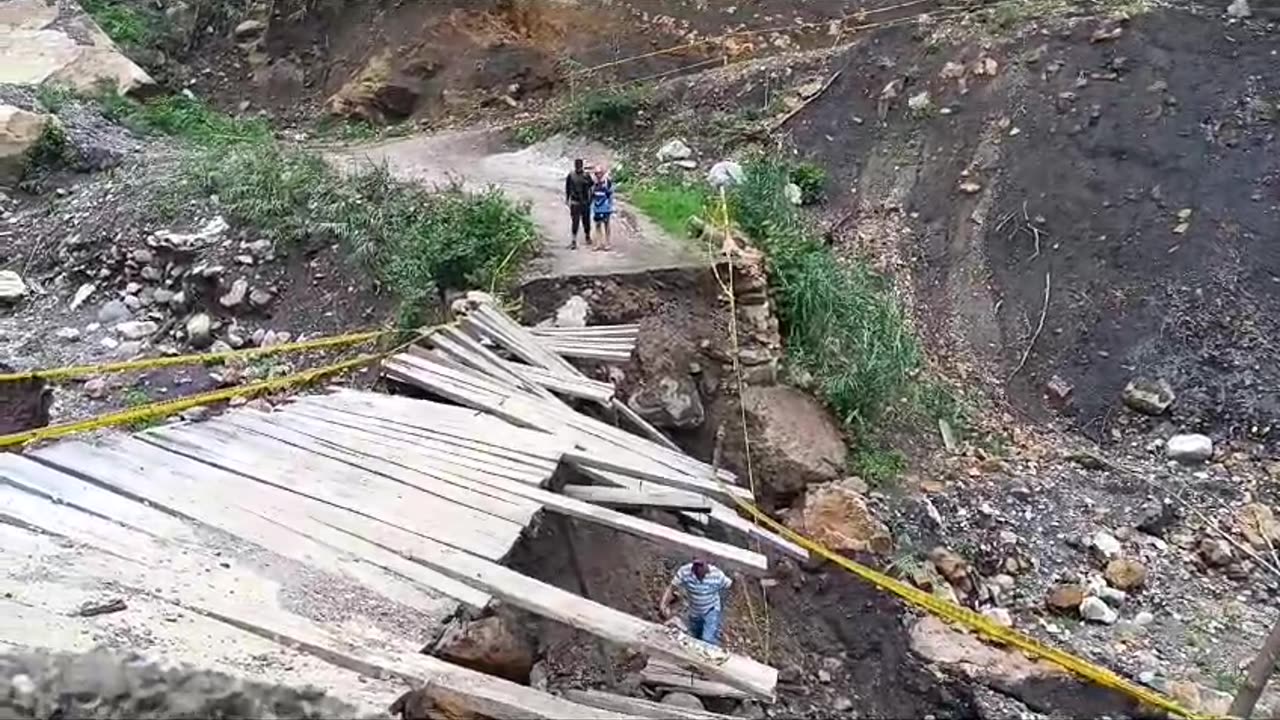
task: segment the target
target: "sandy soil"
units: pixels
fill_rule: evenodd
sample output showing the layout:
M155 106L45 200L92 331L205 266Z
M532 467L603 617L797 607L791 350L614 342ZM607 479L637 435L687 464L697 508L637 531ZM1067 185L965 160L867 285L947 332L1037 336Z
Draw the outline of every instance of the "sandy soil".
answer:
M497 185L519 201L529 203L533 217L544 238L544 251L525 272L529 278L553 276L601 275L696 265L701 263L691 246L669 235L625 203L618 202L613 224L612 252L592 252L580 242L578 250L569 250L570 218L563 196L563 181L576 156L595 162L611 163L612 152L598 144L558 136L517 151L503 149L501 133L483 130L426 135L337 152L334 158L352 167L365 163L385 163L397 176L429 185L443 184L456 180L476 189Z

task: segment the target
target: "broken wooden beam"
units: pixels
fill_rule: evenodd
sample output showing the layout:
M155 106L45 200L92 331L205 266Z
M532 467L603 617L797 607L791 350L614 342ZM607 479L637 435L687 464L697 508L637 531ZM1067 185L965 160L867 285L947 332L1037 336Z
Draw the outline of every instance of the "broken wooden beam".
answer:
M650 658L646 666L641 673L641 681L645 684L657 687L667 688L704 697L719 697L739 699L745 699L750 696L738 688L699 676L698 672L655 658Z
M567 496L595 504L613 507L652 508L701 512L711 512L712 502L705 496L690 492L668 489L655 489L648 491L637 491L624 488L587 485L565 485L562 492Z

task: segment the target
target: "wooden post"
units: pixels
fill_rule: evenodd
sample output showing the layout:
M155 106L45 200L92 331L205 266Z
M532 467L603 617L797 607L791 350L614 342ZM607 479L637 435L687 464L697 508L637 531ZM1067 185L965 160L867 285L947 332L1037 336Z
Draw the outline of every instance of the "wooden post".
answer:
M1245 680L1232 702L1228 714L1232 717L1246 719L1250 717L1259 698L1273 672L1280 654L1280 619L1278 619L1249 667Z

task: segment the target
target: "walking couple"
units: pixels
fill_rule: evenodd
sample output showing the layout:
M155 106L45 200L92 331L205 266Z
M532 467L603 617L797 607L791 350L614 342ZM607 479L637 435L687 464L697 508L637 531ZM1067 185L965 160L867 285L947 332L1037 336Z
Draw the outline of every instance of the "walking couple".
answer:
M565 198L571 214L572 238L569 249L576 250L579 227L583 230L587 247L593 250L610 251L611 234L610 221L613 210L613 183L603 166L597 166L586 172L583 159L575 159L574 170L565 179ZM604 242L596 244L592 243L592 221L594 221L597 237Z

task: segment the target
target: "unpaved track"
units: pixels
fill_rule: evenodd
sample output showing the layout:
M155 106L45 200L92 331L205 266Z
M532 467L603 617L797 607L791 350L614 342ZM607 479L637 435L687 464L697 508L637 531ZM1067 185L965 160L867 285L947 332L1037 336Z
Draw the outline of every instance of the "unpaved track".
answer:
M697 265L703 263L690 242L674 238L625 203L618 202L613 221L612 252L592 252L580 241L577 251L567 249L570 236L569 214L563 199L564 179L575 157L583 157L588 163L612 160L610 151L597 144L558 136L515 152L503 150L501 133L483 130L419 136L373 145L347 148L335 154L335 159L350 168L366 163L384 164L398 177L434 186L458 179L473 190L496 185L514 198L530 204L532 216L544 239L543 251L526 272L527 278L584 275L601 275Z

